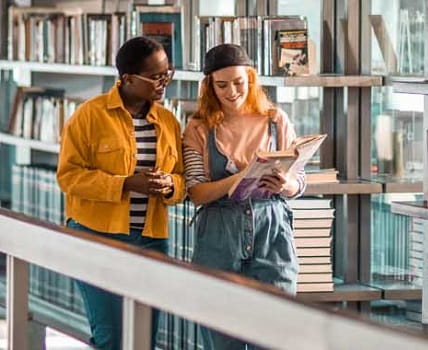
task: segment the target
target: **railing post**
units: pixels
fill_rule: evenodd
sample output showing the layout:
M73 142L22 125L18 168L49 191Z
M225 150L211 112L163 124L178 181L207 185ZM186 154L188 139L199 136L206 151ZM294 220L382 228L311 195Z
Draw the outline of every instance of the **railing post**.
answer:
M151 350L151 345L152 310L149 306L139 303L132 299L124 297L123 302L123 335L122 350Z
M28 348L27 334L28 314L28 263L12 256L8 255L7 260L7 325L8 347L9 350L27 350Z

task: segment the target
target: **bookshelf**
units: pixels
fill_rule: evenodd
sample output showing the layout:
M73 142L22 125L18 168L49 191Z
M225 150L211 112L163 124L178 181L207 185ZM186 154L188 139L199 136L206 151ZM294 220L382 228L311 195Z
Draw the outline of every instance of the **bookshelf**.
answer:
M26 139L5 133L0 133L0 143L11 145L18 147L28 148L28 149L51 153L55 154L59 153L59 144L49 143L44 142L30 139Z
M276 77L260 76L261 85L276 87L352 87L383 86L383 76L360 76L326 75L320 75L296 77ZM98 76L107 76L116 77L116 67L104 66L74 65L55 63L47 63L15 61L0 60L0 69L21 69L33 72L91 75ZM180 70L176 70L173 80L182 81L191 81L198 82L203 79L203 74L200 72Z
M298 299L313 302L339 302L343 301L362 302L390 297L392 292L386 292L387 287L379 287L370 283L370 252L371 196L375 194L418 192L422 190L422 182L414 179L406 179L402 177L372 176L370 169L370 156L372 139L369 131L371 127L371 101L373 89L392 85L395 90L403 92L405 86L407 92L425 84L416 79L410 83L399 79L389 78L370 70L368 52L360 52L360 42L369 42L370 36L366 32L364 21L365 15L371 11L358 0L348 0L347 4L336 5L335 0L324 0L322 6L322 27L319 46L320 65L320 74L296 77L261 76L260 81L267 89L317 87L322 88L322 106L320 116L320 131L327 133L331 136L321 151L321 166L326 168L335 167L340 171L341 179L339 183L308 185L306 195L322 195L334 198L336 207L335 240L335 274L343 279L335 284L335 292L299 294ZM70 64L32 62L2 59L0 63L0 70L11 70L20 84L28 86L36 80L40 81L49 75L65 84L70 83L69 78L76 76L82 77L83 90L92 83L92 79L97 79L96 84L108 85L116 76L116 68L109 66L97 66ZM19 164L32 164L35 155L46 154L54 160L60 146L0 133L0 143L16 147L16 159ZM179 84L179 90L186 90L187 85L196 85L203 77L202 72L180 69L175 72L174 80ZM402 284L400 291L402 297L419 295L414 286ZM278 11L278 1L270 1L270 11ZM186 1L184 6L190 3L197 9L196 1ZM185 7L184 12L193 11ZM348 18L344 23L340 18ZM346 24L348 31L342 30Z

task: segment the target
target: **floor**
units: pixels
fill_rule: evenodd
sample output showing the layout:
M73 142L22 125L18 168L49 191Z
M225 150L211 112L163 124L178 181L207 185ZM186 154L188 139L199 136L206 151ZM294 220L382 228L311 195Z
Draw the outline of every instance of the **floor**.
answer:
M91 349L91 348L82 343L54 330L47 328L46 345L46 350L87 350ZM6 331L6 323L4 320L0 320L0 350L7 350ZM31 345L29 349L31 350Z

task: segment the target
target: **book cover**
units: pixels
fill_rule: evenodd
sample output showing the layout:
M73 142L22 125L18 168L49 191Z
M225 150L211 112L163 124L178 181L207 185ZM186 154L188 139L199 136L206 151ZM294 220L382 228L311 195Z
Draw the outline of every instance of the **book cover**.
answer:
M164 22L173 24L172 30L173 30L172 38L173 42L171 48L174 52L173 56L174 60L172 62L175 67L181 69L183 66L183 47L182 14L181 7L171 6L135 6L135 10L137 13L138 24L141 25L140 29L143 29L143 24Z
M162 44L163 47L170 61L171 62L175 62L174 31L174 22L142 22L142 34Z
M300 29L298 30L281 30L277 32L278 58L278 67L279 71L284 72L286 76L296 76L309 74L308 51L308 46L307 29Z
M266 152L258 151L255 155L250 163L242 173L240 177L232 186L229 191L229 196L232 200L241 201L251 198L257 199L264 198L268 198L273 194L259 186L260 180L262 176L272 174L276 171L287 173L293 176L297 174L305 165L318 149L326 137L326 134L304 136L296 138L288 149L284 151Z

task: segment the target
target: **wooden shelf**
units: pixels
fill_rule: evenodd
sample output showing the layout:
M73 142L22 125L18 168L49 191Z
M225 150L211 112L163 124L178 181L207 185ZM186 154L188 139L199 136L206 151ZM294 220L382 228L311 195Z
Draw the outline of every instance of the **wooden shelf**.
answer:
M400 177L388 175L377 175L371 177L368 181L378 182L382 184L383 188L383 192L388 193L407 193L422 192L423 190L422 179L417 177Z
M350 180L346 181L341 181L338 183L323 183L315 184L317 183L308 184L304 195L326 194L324 195L343 194L363 194L382 193L383 189L381 183L373 182L362 180L357 180L353 181Z
M71 74L91 75L100 76L110 76L117 77L117 72L116 68L108 66L100 66L78 65L72 65L57 63L44 63L34 62L16 61L12 61L0 60L0 69L22 69L29 70L33 72L46 72L50 73Z
M0 143L3 143L20 147L28 147L32 149L52 153L59 153L59 148L60 148L59 144L48 143L44 142L38 140L26 139L5 133L0 133Z
M298 293L296 297L299 300L307 302L330 302L353 301L362 301L377 300L382 298L382 291L379 289L374 287L358 284L336 284L333 292L324 292L302 293Z
M273 76L275 77L265 76L260 76L260 83L265 86L275 86L279 87L287 86L328 87L360 87L383 86L383 76L354 76L332 75L314 75L312 76L290 77ZM73 65L57 63L42 63L36 62L14 61L0 60L0 69L25 69L34 72L42 72L66 74L75 74L118 77L116 67L106 66ZM174 80L193 81L200 82L204 76L202 72L196 71L189 71L177 70L174 76Z
M383 76L358 76L330 75L326 74L324 75L305 76L295 77L261 77L262 85L289 86L307 86L318 87L316 86L325 87L364 87L383 86ZM269 84L271 79L274 84Z
M334 291L330 292L297 293L296 298L301 301L318 303L323 302L359 301L365 301L385 299L390 300L408 300L421 299L422 295L421 287L409 283L392 281L388 282L377 281L366 284L353 284L339 283L335 284Z
M417 94L421 94L428 95L428 78L424 77L413 77L399 76L397 77L391 77L386 80L387 84L392 85L393 91L397 93Z
M374 281L369 283L370 286L376 288L380 289L382 292L382 299L393 300L408 300L421 299L422 295L422 290L420 286L417 286L408 282L394 281Z
M427 201L416 201L410 202L391 202L391 211L396 214L406 215L409 216L416 217L424 219L428 219L428 206Z

